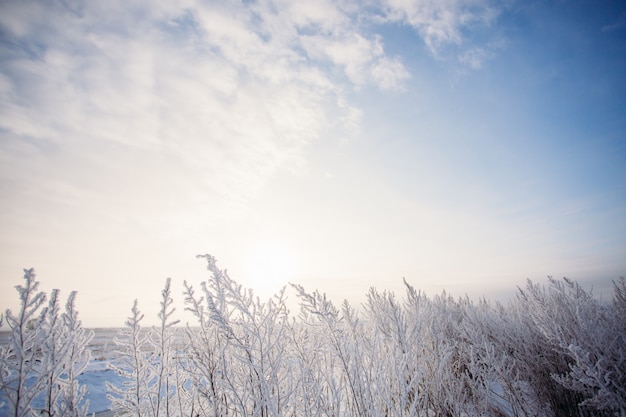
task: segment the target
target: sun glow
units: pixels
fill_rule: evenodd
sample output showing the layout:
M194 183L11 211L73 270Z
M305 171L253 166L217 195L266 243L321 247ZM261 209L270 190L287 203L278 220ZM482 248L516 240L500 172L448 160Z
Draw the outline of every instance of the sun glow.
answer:
M297 259L295 251L287 246L274 242L263 242L250 247L244 257L243 262L243 277L248 284L253 288L258 295L265 297L273 295L290 281L294 281L294 274L296 273Z

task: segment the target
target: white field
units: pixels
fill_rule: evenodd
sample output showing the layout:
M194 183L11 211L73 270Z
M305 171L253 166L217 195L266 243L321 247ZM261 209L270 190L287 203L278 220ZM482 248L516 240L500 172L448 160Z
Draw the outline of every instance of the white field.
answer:
M120 385L122 380L117 373L107 368L107 363L115 360L115 347L113 340L119 330L114 328L100 329L93 329L94 333L94 337L89 344L92 356L90 363L84 373L77 378L88 387L89 391L86 398L89 402L89 414L96 413L97 417L106 417L106 413L101 413L110 409L110 402L107 398L106 385L107 381L113 384ZM0 333L0 344L6 344L10 334L5 330ZM7 410L6 403L0 409L0 416L6 415ZM42 400L34 402L33 407L37 408L43 404ZM2 393L0 393L0 404L2 401Z

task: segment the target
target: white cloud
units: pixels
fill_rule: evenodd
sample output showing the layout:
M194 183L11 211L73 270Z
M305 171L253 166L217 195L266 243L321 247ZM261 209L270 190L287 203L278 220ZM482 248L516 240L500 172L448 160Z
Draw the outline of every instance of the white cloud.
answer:
M477 70L483 67L484 61L490 57L490 52L480 47L475 47L465 51L459 55L459 61L467 66L472 69Z
M373 64L371 72L373 78L378 86L383 90L402 90L402 82L409 77L409 73L401 62L397 59L392 59L384 57Z
M6 191L0 201L6 208L0 226L15 239L20 230L33 232L31 240L51 235L41 229L55 221L67 225L63 233L69 240L100 223L108 229L81 238L89 240L117 229L125 236L132 230L153 234L158 230L182 230L197 233L190 224L209 224L235 210L242 209L280 169L299 170L306 162L305 152L313 141L330 133L340 140L359 130L360 111L345 99L346 86L336 70L343 71L358 88L370 83L384 89L398 89L408 74L399 60L386 56L379 38L361 32L344 9L330 2L308 6L289 2L288 9L275 2L260 2L253 5L209 3L93 1L78 4L70 9L59 3L9 3L1 5L0 23L10 38L2 46L6 58L0 69L1 180ZM323 51L313 61L303 46L315 35L323 40Z
M405 22L414 28L422 37L429 50L433 55L438 56L442 48L448 45L461 45L464 40L464 32L475 26L489 25L499 14L499 6L493 0L386 0L386 20Z
M387 56L382 39L369 28L376 5L368 9L350 1L293 2L285 0L265 0L243 4L190 1L7 2L0 5L0 24L7 35L2 47L5 59L0 70L0 124L2 140L0 155L6 163L0 171L3 179L10 178L42 188L42 196L54 194L54 184L65 183L84 191L122 189L101 204L120 208L133 192L152 202L159 200L147 190L138 190L145 179L139 172L147 172L181 199L200 193L238 202L251 198L278 169L299 169L304 163L308 145L331 131L339 140L358 131L361 114L345 97L347 90L373 85L383 90L401 90L409 74L400 58ZM385 12L388 20L409 23L422 35L434 54L442 44L462 42L462 31L476 22L488 23L496 13L488 1L474 0L423 1L389 0ZM486 55L479 46L460 55L459 59L471 67L480 67ZM26 177L43 174L49 177L47 188ZM192 190L179 186L194 177ZM76 193L66 204L75 204Z
M342 10L341 2L329 0L321 0L313 2L296 2L288 0L280 0L273 2L264 2L268 4L274 3L273 8L277 11L279 19L289 21L297 29L308 29L318 31L322 33L331 34L342 28L345 28L350 25L350 19L347 13Z
M65 224L64 235L92 239L115 232L125 236L166 234L193 235L248 205L280 170L299 170L306 165L308 147L321 137L331 141L343 140L359 132L362 114L346 97L351 89L373 86L383 90L402 90L409 73L400 58L387 55L382 37L372 32L370 9L363 9L348 1L295 2L280 0L240 4L190 1L181 2L78 1L70 7L58 2L11 2L0 5L0 24L8 36L1 46L5 58L0 69L0 177L4 192L0 202L5 209L0 226L15 238L20 231L32 231L32 240L55 233L39 231L57 221ZM406 3L394 0L389 16L414 26L433 49L445 43L458 42L465 27L487 13L478 2ZM478 53L464 57L470 66L479 63ZM91 237L83 237L83 229L95 228Z
M302 43L309 56L315 59L328 59L334 64L344 69L346 76L354 85L359 86L372 83L384 90L398 90L402 88L402 83L409 77L409 73L398 58L389 58L385 55L380 37L375 37L368 39L358 33L350 33L338 38L319 35L302 37Z
M171 151L194 166L217 167L206 171L222 172L222 166L247 171L251 178L261 176L298 155L298 149L313 140L326 123L326 106L334 100L333 85L321 75L309 70L303 80L298 80L297 67L278 46L264 44L258 35L245 29L246 22L229 19L212 10L197 10L197 15L212 17L205 27L182 29L196 32L181 40L174 39L159 27L186 12L179 9L162 21L138 22L145 30L128 34L115 25L107 29L108 12L115 12L115 4L103 11L89 2L80 19L51 9L49 30L40 37L19 39L25 43L44 43L38 57L30 57L28 51L13 49L17 57L2 67L2 128L18 135L55 142L59 147L68 148L99 140L150 152ZM30 34L26 22L17 34ZM281 63L280 55L286 55L289 60ZM224 187L217 180L216 187Z
M57 3L5 3L2 24L17 41L7 47L13 57L3 65L1 127L19 135L65 143L99 139L141 149L172 149L195 165L202 155L212 155L214 164L241 148L239 166L246 168L253 159L264 160L262 172L271 172L274 167L298 160L298 152L336 120L349 120L349 114L340 115L345 106L339 105L344 88L334 76L333 67L340 68L357 88L371 83L384 90L401 89L409 74L400 59L386 55L380 38L362 31L353 5L349 3L264 1L245 5L191 2L97 2L76 3L70 8ZM494 13L488 3L477 1L418 2L389 0L387 17L408 22L418 30L434 53L441 44L461 42L463 28L477 21L489 21ZM460 59L474 67L481 65L480 47L463 53ZM282 154L267 149L285 149ZM249 170L252 177L262 173Z

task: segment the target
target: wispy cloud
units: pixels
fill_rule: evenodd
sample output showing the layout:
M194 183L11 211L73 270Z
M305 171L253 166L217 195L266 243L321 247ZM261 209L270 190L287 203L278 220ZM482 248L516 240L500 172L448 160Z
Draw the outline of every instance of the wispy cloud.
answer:
M615 21L609 24L605 25L601 28L602 31L607 32L618 30L626 28L626 13L622 13L619 18Z
M126 148L143 150L147 155L167 153L196 169L216 191L241 196L250 192L278 167L301 165L303 149L337 120L354 120L355 110L342 98L345 86L328 71L329 66L340 68L354 85L374 84L383 89L399 88L409 73L396 58L387 57L378 38L363 34L344 10L330 2L306 6L302 4L265 2L250 4L139 2L85 2L72 10L61 3L8 3L3 6L2 21L6 59L0 75L0 127L15 137L29 137L34 144L48 140L62 149L83 148L86 153L95 140ZM2 152L11 152L5 143Z
M399 58L386 56L381 38L361 28L356 7L350 3L319 2L313 3L263 1L244 5L191 2L113 2L83 2L72 8L59 3L8 3L3 6L2 21L8 58L3 66L0 82L2 113L0 124L7 132L66 144L74 138L111 141L129 147L155 150L167 148L192 161L204 155L214 164L241 149L241 165L262 167L255 175L297 159L300 150L317 137L338 115L354 113L341 97L345 88L329 66L341 69L353 86L372 84L382 89L400 89L410 74ZM498 13L488 2L418 2L390 0L387 7L388 19L404 21L416 28L434 54L445 43L461 44L463 29L478 22L487 23ZM472 67L480 67L485 49L475 48L461 55L461 61ZM257 158L265 163L248 163Z
M488 0L447 0L443 1L433 0L386 0L385 19L394 22L402 22L411 26L420 34L432 55L441 58L443 50L452 45L463 50L460 55L469 58L461 61L474 69L479 67L477 57L478 51L484 51L483 47L472 47L468 49L463 47L467 33L474 29L491 25L507 4Z
M435 53L442 44L461 42L463 29L474 23L492 19L489 4L458 1L442 3L392 1L382 9L364 8L353 2L319 2L263 1L244 3L199 2L190 0L178 2L4 2L0 8L3 62L0 71L0 155L4 163L0 174L15 190L26 186L32 191L28 200L19 193L4 195L3 204L28 211L30 207L45 207L51 195L74 210L85 205L105 216L107 211L126 210L126 215L145 216L141 211L150 206L155 217L165 218L175 211L160 199L167 192L191 207L201 201L215 210L219 202L244 203L258 192L278 169L297 169L306 164L306 151L312 142L332 131L333 140L342 140L359 129L360 111L346 97L349 90L373 87L383 90L401 90L410 75L401 58L385 53L384 40L370 25L376 15L411 24ZM467 65L479 65L476 53L472 59ZM144 186L151 181L161 184L158 188ZM34 206L32 199L33 194L41 196ZM132 200L145 201L138 205L127 203Z
M410 24L435 56L447 45L462 45L465 31L476 25L488 25L499 12L489 0L420 1L396 0L365 6L351 0L306 2L274 0L240 3L185 1L4 2L0 8L0 25L4 58L0 73L0 156L4 162L0 175L15 188L28 187L40 201L20 200L20 194L5 194L2 202L27 211L44 206L53 194L71 211L86 205L106 216L108 211L127 210L125 215L143 219L147 207L155 218L164 219L181 209L196 212L190 206L211 206L204 213L226 211L253 198L279 169L297 170L306 164L307 148L322 136L341 141L358 131L362 112L346 98L350 90L374 87L381 90L402 90L411 74L399 56L390 56L372 24L378 16L388 22ZM471 68L480 68L490 55L489 46L475 46L460 53L459 61ZM176 209L161 200L164 193L177 197ZM158 188L144 186L151 181L161 184ZM143 200L140 205L126 203L131 200ZM45 184L36 179L46 176Z
M384 53L382 45L379 37L368 39L358 33L352 32L337 38L320 35L302 37L302 43L309 56L315 59L326 59L343 69L348 78L354 85L359 86L372 83L385 90L399 89L403 81L410 75L398 59L387 57Z
M476 47L465 51L459 55L459 61L467 66L472 69L481 69L485 61L489 57L490 53L482 47Z

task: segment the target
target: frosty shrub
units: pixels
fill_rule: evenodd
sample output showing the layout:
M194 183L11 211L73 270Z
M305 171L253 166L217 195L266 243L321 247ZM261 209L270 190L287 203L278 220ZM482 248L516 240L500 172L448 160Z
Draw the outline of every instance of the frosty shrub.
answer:
M454 417L477 416L626 416L624 409L626 287L623 280L616 283L613 304L603 305L571 280L549 280L548 290L530 282L508 306L481 300L476 304L467 297L456 299L445 293L431 298L406 283L406 297L399 298L391 292L370 290L365 304L358 310L345 301L339 308L320 291L310 292L300 285L292 285L300 302L300 313L293 318L286 309L284 289L268 300L261 300L230 278L211 255L202 255L211 274L198 293L185 281L185 305L197 322L184 328L184 351L168 348L169 315L169 279L163 294L160 330L149 340L141 338L138 326L140 318L136 310L127 324L126 350L129 385L120 396L129 398L120 409L130 415L273 416L445 416Z
M169 277L162 292L161 308L158 314L159 326L144 330L140 324L144 317L137 306L139 301L135 300L125 326L114 340L117 347L117 353L120 363L110 363L109 367L124 379L122 387L107 383L107 387L113 410L127 415L147 417L170 416L180 416L188 408L193 411L186 394L185 382L187 378L181 375L184 371L180 369L179 354L175 351L176 331L175 325L180 321L171 319L175 310L172 306L173 302L171 295L171 281Z
M292 317L286 307L286 289L263 301L219 269L213 255L201 255L211 276L196 289L185 281L184 308L192 313L192 323L178 327L169 277L165 282L156 326L142 328L143 315L136 299L124 327L115 339L116 361L109 366L124 378L123 386L108 385L108 397L117 415L144 417L212 416L253 417L307 416L491 417L626 416L626 285L623 278L614 283L613 301L604 304L572 280L549 278L546 286L529 282L508 305L471 300L467 296L456 299L445 293L430 297L406 283L404 296L371 288L363 305L356 308L345 302L337 306L323 293L292 284L301 309ZM85 389L76 379L91 358L86 346L93 334L82 329L74 306L75 292L69 295L63 314L57 289L44 295L32 269L24 272L25 283L16 287L22 305L17 313L7 310L0 322L9 328L10 344L0 347L0 388L10 416L86 416ZM35 399L44 406L35 411L32 406Z
M153 355L150 361L150 378L154 380L150 393L150 397L154 416L167 416L178 415L183 408L181 404L183 387L180 391L176 389L177 381L172 371L176 366L177 355L175 351L176 331L175 325L180 322L171 318L176 309L172 307L173 301L171 294L171 281L169 277L162 292L161 308L158 314L159 322L159 327L152 327L148 335L148 347Z
M113 410L122 411L131 415L140 417L147 416L150 411L151 405L149 394L149 358L150 354L145 348L147 344L146 335L142 331L140 323L144 316L138 309L138 302L136 299L131 310L131 316L125 321L125 326L114 340L117 356L121 363L109 363L108 367L125 379L122 388L107 382L107 390L111 393L107 396L111 401Z
M75 304L76 292L71 292L66 304L65 314L62 316L66 340L68 340L65 369L64 382L62 389L61 401L59 407L60 411L59 416L78 417L87 415L89 401L82 401L87 393L87 387L79 382L77 378L86 368L91 358L91 353L87 347L94 334L93 331L86 331L82 326L81 322L78 318L78 312L75 308Z
M537 391L541 391L556 413L560 415L626 415L626 318L624 314L624 279L614 284L614 299L612 304L604 305L573 281L566 278L560 281L550 278L548 289L528 282L526 290L521 290L519 300L535 333L534 340L541 348L539 352L551 359L543 368L544 373L543 380L535 380ZM539 369L530 370L539 373Z
M198 321L199 327L187 329L191 354L188 361L189 371L193 376L191 382L202 401L198 404L206 415L215 416L232 415L249 416L280 416L293 413L288 410L294 406L292 381L287 349L288 313L285 303L284 290L266 302L262 302L249 290L245 290L228 276L226 272L217 268L215 258L210 255L202 255L211 274L210 279L202 284L202 296L198 298L192 287L185 283L187 309L192 312Z
M65 312L61 314L59 303L59 290L52 290L48 305L44 306L47 295L38 290L39 286L34 269L26 269L24 273L25 284L16 286L20 301L20 310L15 314L10 310L5 311L6 323L10 331L9 345L0 347L0 387L6 399L10 415L15 417L40 415L64 417L86 416L88 405L83 399L87 388L79 384L76 377L84 368L89 360L89 352L85 347L94 334L83 330L74 307L75 292L71 293L66 304ZM33 400L43 397L44 409L34 410L32 406Z

